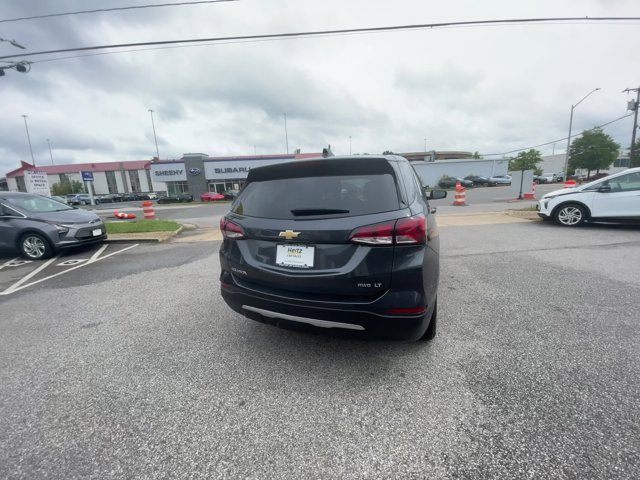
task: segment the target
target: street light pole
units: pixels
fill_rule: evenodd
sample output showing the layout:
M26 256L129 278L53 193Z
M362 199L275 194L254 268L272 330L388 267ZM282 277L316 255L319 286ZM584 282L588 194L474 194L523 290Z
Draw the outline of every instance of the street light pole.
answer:
M428 151L427 150L427 138L424 138L424 152Z
M47 138L46 140L47 142L50 154L51 164L54 165L54 163L52 155L52 151L50 141L51 140Z
M565 182L568 178L568 168L570 156L570 149L572 130L572 126L574 109L588 97L592 94L601 89L598 87L593 90L586 95L579 101L571 106L569 130L567 141L567 147L565 157L565 163L564 170Z
M147 109L150 113L155 143L156 149L157 159L160 160L158 145L157 137L156 132L154 119L153 112L155 112L151 109Z
M30 136L27 123L27 115L21 115L23 118L27 137L31 156L32 160L32 164L35 168L36 164L31 143Z
M349 155L352 155L352 136L349 136Z
M287 116L285 112L284 115L284 119L285 137L286 149L286 153L289 154L288 134L287 125Z

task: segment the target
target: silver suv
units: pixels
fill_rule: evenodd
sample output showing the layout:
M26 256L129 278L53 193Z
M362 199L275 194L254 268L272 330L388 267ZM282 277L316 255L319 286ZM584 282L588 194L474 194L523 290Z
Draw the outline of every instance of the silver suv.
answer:
M0 192L0 248L7 249L18 249L25 258L34 260L43 259L53 255L57 250L97 242L102 242L106 237L106 229L104 223L96 214L75 208L43 196L28 193L6 192Z

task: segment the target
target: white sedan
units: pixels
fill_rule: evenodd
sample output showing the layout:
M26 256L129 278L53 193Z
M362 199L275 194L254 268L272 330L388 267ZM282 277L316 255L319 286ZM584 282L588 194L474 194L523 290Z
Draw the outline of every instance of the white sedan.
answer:
M600 221L613 222L640 221L640 168L632 168L583 185L578 187L556 190L543 196L537 207L539 216L545 219L553 219L558 223L565 226L577 226L586 221Z

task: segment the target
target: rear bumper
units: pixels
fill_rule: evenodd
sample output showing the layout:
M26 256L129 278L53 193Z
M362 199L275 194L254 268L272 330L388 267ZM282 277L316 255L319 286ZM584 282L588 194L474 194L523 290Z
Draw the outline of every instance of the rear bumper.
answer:
M345 330L388 338L409 339L417 339L426 331L434 305L428 305L426 313L411 316L385 315L383 308L385 301L384 296L378 301L368 304L327 304L330 302L316 302L312 305L300 301L275 297L254 291L250 291L234 283L226 283L233 278L223 273L223 285L221 292L223 299L233 310L253 320L278 326L295 326L309 328Z

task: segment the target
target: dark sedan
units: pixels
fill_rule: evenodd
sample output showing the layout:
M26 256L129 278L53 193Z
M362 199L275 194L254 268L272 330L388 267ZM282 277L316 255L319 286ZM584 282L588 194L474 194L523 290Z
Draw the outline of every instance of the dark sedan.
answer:
M193 195L184 193L186 194L182 194L170 196L160 197L157 201L158 204L178 203L191 202L195 201Z
M72 207L39 195L13 192L0 192L0 248L18 249L24 257L33 260L43 259L52 255L58 250L96 242L102 242L106 237L106 228L100 217L93 213Z

